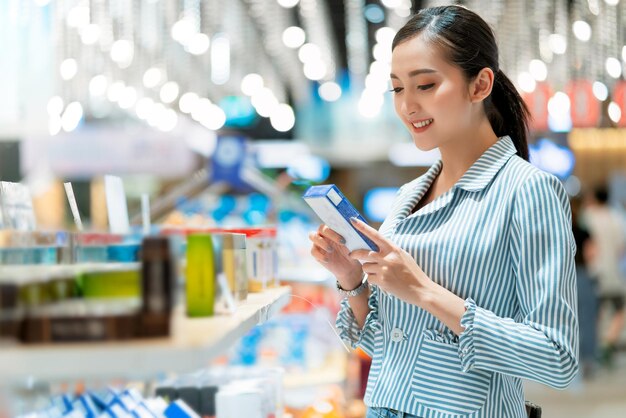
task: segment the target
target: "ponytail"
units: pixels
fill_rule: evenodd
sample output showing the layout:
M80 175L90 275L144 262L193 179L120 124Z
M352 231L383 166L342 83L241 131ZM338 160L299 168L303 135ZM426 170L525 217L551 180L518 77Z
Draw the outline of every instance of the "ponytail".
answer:
M485 109L492 128L498 137L506 135L509 135L513 141L518 155L525 160L529 160L528 141L528 122L530 117L530 113L525 103L510 80L501 70L496 70L494 77L494 85L490 97L485 103Z

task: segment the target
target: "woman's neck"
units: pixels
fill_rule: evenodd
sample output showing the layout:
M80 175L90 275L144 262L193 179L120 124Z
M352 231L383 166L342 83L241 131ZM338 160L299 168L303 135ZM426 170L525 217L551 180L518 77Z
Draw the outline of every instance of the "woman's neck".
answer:
M443 164L441 172L439 174L437 183L442 189L447 190L453 186L480 157L483 153L491 147L498 141L498 137L494 132L487 118L474 129L469 129L467 134L460 135L439 148Z

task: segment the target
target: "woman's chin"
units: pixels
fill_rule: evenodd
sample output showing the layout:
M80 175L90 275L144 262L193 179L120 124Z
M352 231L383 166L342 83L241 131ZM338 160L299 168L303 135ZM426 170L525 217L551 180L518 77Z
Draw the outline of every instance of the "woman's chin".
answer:
M428 152L438 148L439 145L433 140L428 140L426 139L422 136L417 137L413 136L413 142L417 149L418 149L423 152Z

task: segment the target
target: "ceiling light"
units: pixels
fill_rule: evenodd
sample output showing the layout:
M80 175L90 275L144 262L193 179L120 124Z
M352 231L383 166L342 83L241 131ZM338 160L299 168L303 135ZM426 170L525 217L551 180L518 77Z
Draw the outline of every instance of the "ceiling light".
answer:
M521 73L520 73L517 80L521 90L527 93L530 93L534 91L536 87L536 82L532 75L528 72L523 72Z
M306 37L306 35L303 29L297 26L293 26L286 28L283 32L282 39L284 44L288 47L293 49L298 48L304 44Z
M99 26L95 24L89 24L82 28L80 32L81 40L85 45L90 45L94 44L99 40L101 31Z
M189 114L191 112L199 98L197 94L193 92L187 92L182 95L179 101L179 107L181 112Z
M303 71L305 76L309 79L315 81L320 80L326 76L327 72L327 68L322 61L311 61L305 63Z
M311 43L306 43L299 48L298 56L301 62L306 63L312 61L317 61L321 59L321 52L320 48L316 45Z
M384 45L391 46L392 44L393 38L395 37L396 31L393 29L389 27L382 27L376 31L375 38L378 43Z
M280 132L286 132L290 130L294 127L295 123L295 115L292 108L287 104L279 104L274 111L270 117L270 122L273 128Z
M565 54L567 47L567 43L566 39L563 35L557 34L551 34L549 37L549 46L553 53L558 54Z
M182 44L186 44L189 39L194 35L195 31L194 26L190 19L184 18L174 23L171 29L171 35L173 39Z
M614 123L618 123L620 120L622 116L621 110L618 104L614 102L611 102L608 107L608 113L609 117Z
M616 79L621 77L622 72L622 67L621 62L617 59L613 57L609 57L606 61L605 66L607 72L611 77L616 78Z
M77 28L81 28L89 24L89 18L90 12L88 6L76 6L69 10L67 14L66 22L69 27Z
M299 2L299 0L277 0L278 4L283 7L286 8L292 8L298 4Z
M107 80L104 75L100 74L95 76L90 80L89 87L89 91L92 96L96 97L105 96L107 89Z
M163 75L160 69L152 67L147 70L144 74L143 79L143 83L146 88L152 88L156 86L161 83Z
M171 103L176 100L179 94L179 87L177 83L172 81L169 81L163 85L160 91L160 97L163 102L167 104Z
M598 100L602 102L606 100L608 97L608 90L607 86L603 83L599 81L595 81L593 84L592 90L594 95Z
M187 44L186 50L190 53L194 55L201 55L207 52L209 48L210 44L210 39L206 34L202 33L197 33L192 35L189 40Z
M110 54L112 60L117 63L120 68L125 68L129 67L132 62L133 58L134 49L133 45L130 41L126 40L117 40L112 44Z
M137 93L135 88L131 86L127 86L122 91L118 101L120 108L124 109L128 109L134 106L137 101Z
M547 68L544 62L540 60L535 59L530 61L529 67L529 71L532 76L538 81L545 81L547 77Z
M57 116L61 114L63 110L64 104L63 99L59 96L54 96L48 100L47 109L49 115L52 116Z
M138 100L136 104L135 110L138 117L143 120L147 120L151 112L154 105L154 101L151 98L145 97Z
M579 20L574 22L572 26L573 31L575 36L580 40L584 42L589 41L591 37L592 32L591 27L587 22Z
M64 131L69 132L73 131L78 125L83 116L83 109L80 103L76 101L69 103L63 114L62 119L62 127Z
M228 36L223 33L219 33L213 36L211 55L211 79L214 84L221 85L225 84L230 79L230 42Z
M570 110L570 100L568 95L562 92L556 92L553 97L549 99L548 104L548 109L549 113L555 116L563 115L564 114L568 114Z
M331 102L338 100L341 96L342 92L341 87L336 83L332 81L328 81L320 85L318 89L318 92L321 98L326 101Z
M60 66L60 73L63 80L70 80L76 75L77 71L77 64L76 60L72 58L68 58L63 61Z
M263 88L264 84L263 78L259 75L254 73L250 73L243 77L241 84L241 89L243 93L249 96L253 96L254 95Z

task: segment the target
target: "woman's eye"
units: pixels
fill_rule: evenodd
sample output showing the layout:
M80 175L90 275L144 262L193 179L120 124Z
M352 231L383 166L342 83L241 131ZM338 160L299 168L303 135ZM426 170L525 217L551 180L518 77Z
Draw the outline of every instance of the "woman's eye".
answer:
M423 85L419 85L418 88L420 90L428 90L433 87L434 87L435 83L430 83L432 84Z
M395 87L390 90L390 92L397 93L401 92L404 89L400 87Z

